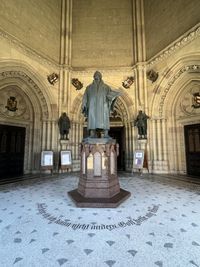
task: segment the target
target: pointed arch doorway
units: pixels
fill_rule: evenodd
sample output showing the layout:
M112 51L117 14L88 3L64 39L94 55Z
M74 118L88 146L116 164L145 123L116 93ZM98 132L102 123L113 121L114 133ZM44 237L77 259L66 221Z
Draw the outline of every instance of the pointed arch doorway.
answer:
M16 70L8 71L7 70L0 72L0 124L3 128L3 133L6 129L7 134L2 133L3 137L1 141L3 147L3 151L7 151L9 155L11 149L16 151L15 156L17 156L17 151L19 150L20 142L23 144L23 150L20 151L21 155L20 163L15 160L16 164L15 169L12 173L8 172L10 168L9 161L3 163L0 159L0 165L4 163L4 174L8 177L18 177L27 174L38 173L40 169L40 154L42 149L48 149L50 150L54 140L49 138L51 129L55 133L54 127L58 126L48 118L52 118L51 108L49 98L45 93L44 87L37 78L37 77L30 72L25 66L23 69L21 65L20 70L16 67ZM14 111L10 110L5 106L11 96L17 100L17 109ZM5 138L12 141L14 145L10 147L9 146L10 141L5 143Z
M134 131L132 125L134 111L134 107L133 103L128 94L123 91L123 94L116 100L115 104L114 109L110 117L110 127L109 134L112 138L116 139L119 144L119 148L118 165L118 170L131 170L132 168L133 155L134 143L133 141L134 137ZM83 95L79 94L75 99L72 106L71 114L72 124L71 129L74 129L76 133L72 134L72 139L74 146L72 143L72 151L74 151L73 155L73 161L77 160L79 156L78 151L75 146L82 142L82 138L88 137L87 125L87 121L84 117L81 110L82 103L82 99ZM80 161L76 164L78 165Z

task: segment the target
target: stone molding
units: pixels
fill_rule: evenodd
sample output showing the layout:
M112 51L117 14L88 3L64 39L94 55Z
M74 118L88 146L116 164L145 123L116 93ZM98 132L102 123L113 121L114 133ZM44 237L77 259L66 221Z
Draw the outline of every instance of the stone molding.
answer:
M0 39L3 39L8 41L10 45L16 49L20 50L23 53L34 59L38 60L41 64L55 68L57 68L68 71L75 74L75 75L84 76L93 74L97 69L104 74L105 73L122 73L126 72L128 74L132 74L133 72L133 66L123 67L114 67L102 68L102 69L97 66L98 67L88 68L74 68L66 64L60 64L52 59L48 58L43 55L42 55L29 47L15 37L6 32L1 29L0 30Z
M75 68L71 68L70 71L72 74L73 75L78 75L80 77L89 76L93 76L94 72L97 70L102 73L103 76L109 74L113 75L114 74L120 75L118 74L124 75L125 72L127 76L129 75L133 75L134 71L134 67L133 66L127 67L106 67L102 68L97 66L98 67L92 68Z
M52 59L48 58L43 55L42 55L26 45L13 36L6 32L1 29L0 30L0 39L4 39L7 40L12 47L16 48L21 51L26 55L33 58L33 59L37 59L38 61L44 65L50 66L55 68L59 68L60 66L59 64Z
M102 74L111 74L118 73L124 74L124 71L128 75L133 73L136 68L138 63L132 66L116 67L107 67L101 68L97 67L87 68L80 68L72 67L66 64L60 64L52 59L48 58L32 49L20 41L15 37L4 31L0 28L0 39L6 39L13 47L18 49L22 51L26 55L38 60L41 64L68 71L74 74L81 76L91 75L94 71L98 69ZM165 59L175 52L200 36L200 23L199 23L185 33L175 41L168 46L148 61L142 63L149 68L154 64Z
M171 79L168 83L164 90L164 92L161 96L161 101L159 103L159 115L161 119L163 115L164 102L167 95L170 89L179 77L186 72L190 73L193 72L191 73L197 72L195 73L200 73L200 65L195 64L189 65L183 66L183 67L179 69L179 70Z
M0 81L5 79L14 78L19 78L23 80L32 88L32 92L36 92L34 93L38 96L36 97L39 98L42 109L43 119L48 119L49 115L47 103L45 98L42 92L36 83L27 75L22 71L5 71L0 73Z
M175 41L168 46L163 50L161 51L147 62L147 67L149 68L154 64L159 61L161 61L167 58L179 49L183 47L200 36L200 23L199 23L185 33Z

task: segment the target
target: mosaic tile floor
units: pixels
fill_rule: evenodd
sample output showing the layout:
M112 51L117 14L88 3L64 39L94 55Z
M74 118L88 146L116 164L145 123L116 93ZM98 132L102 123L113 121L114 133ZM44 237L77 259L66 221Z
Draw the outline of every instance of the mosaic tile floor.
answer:
M54 267L58 266L83 267L133 267L186 267L200 267L200 185L151 175L138 176L125 173L120 175L120 184L122 188L131 192L131 197L115 209L77 208L68 196L67 192L78 187L78 174L68 174L58 177L37 179L0 186L0 266L7 267L13 266L30 267Z

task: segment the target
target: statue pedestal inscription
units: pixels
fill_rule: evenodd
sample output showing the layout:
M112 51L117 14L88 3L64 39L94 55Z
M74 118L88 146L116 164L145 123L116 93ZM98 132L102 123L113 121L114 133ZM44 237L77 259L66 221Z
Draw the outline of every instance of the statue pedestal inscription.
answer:
M77 189L68 192L69 195L78 207L116 207L130 196L130 192L127 191L120 188L119 181L117 175L117 166L118 144L116 144L115 140L106 138L88 138L86 142L82 142L81 147L81 170L80 177Z

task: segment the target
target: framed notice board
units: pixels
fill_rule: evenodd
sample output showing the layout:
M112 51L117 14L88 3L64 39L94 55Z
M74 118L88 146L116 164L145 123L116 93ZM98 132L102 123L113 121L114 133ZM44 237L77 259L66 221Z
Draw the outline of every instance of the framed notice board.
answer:
M44 171L46 170L50 170L52 175L53 173L53 163L54 165L53 158L53 151L42 151L41 154L41 164L40 173L41 175L41 171L44 170Z
M72 163L71 150L65 150L67 151L62 151L60 152L61 160L61 166L67 166L72 165Z
M64 151L60 151L60 166L61 170L65 170L65 169L69 170L67 169L72 168L72 157L71 150L62 150Z
M44 168L48 168L46 169L50 168L53 168L53 151L42 151L41 154L41 167Z
M143 168L144 160L144 150L135 150L134 152L133 165L133 169L141 169Z

